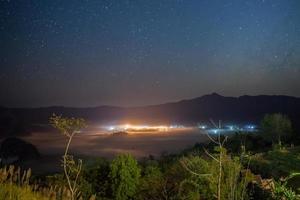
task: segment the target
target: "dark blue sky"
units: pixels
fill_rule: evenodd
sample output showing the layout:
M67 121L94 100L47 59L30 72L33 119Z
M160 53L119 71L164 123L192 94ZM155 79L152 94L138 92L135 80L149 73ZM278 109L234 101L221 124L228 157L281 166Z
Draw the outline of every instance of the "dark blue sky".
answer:
M300 96L300 0L251 0L247 1L211 0L185 0L142 0L138 1L128 0L79 0L75 1L48 0L33 1L27 0L0 0L0 90L1 94L0 105L9 106L42 106L55 105L78 106L91 106L107 104L127 106L153 104L195 97L208 93L217 92L223 95L230 96L265 94L280 94Z

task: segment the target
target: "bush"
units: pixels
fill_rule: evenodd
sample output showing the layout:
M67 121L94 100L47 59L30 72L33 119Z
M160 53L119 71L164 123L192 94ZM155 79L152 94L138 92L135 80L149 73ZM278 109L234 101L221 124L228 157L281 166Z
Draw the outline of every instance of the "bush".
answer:
M163 174L157 163L156 164L152 163L148 165L147 165L143 171L143 175L140 181L138 199L163 199L163 189L165 180L164 179Z
M218 185L221 169L221 180L220 184L221 190L220 199L232 199L230 200L239 199L247 199L247 187L248 183L253 180L253 176L249 170L244 170L239 158L227 155L225 148L217 154L221 154L221 158L222 168L219 167L219 161L212 159L205 159L198 156L194 156L182 159L181 162L186 170L190 172L190 177L186 179L195 185L192 189L191 193L195 193L194 192L196 185L201 198L208 199L214 199L217 195Z
M96 194L97 197L112 197L111 194L110 182L109 178L110 166L108 161L104 159L98 158L93 161L93 163L88 164L84 166L82 175L87 182L91 185L91 189L93 194Z
M114 199L118 200L122 200L131 199L136 193L138 189L138 187L140 176L140 171L141 171L136 160L129 154L124 154L117 156L117 158L113 160L110 166L110 175L111 182L112 192Z
M251 156L250 167L250 168L253 172L257 174L261 174L264 178L272 178L278 179L281 177L285 177L294 172L299 172L300 170L300 149L298 148L292 148L290 149L274 150L264 153L262 153Z
M261 122L261 128L263 136L274 143L277 143L281 148L282 142L282 140L285 140L292 136L292 127L290 119L288 117L278 113L274 114L266 114Z

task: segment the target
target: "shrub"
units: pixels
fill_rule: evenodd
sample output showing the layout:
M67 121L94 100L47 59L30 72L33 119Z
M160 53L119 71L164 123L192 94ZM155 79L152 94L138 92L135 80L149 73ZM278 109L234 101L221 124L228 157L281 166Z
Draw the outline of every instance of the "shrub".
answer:
M291 136L292 131L292 127L290 119L288 117L278 113L274 114L266 114L261 122L261 128L263 136L267 139L268 139L274 143L276 142L279 146L281 149L282 143L282 139L286 139Z
M129 154L123 154L118 156L117 157L117 158L113 160L110 166L110 175L111 182L112 192L114 199L119 200L124 200L132 198L136 194L138 187L140 176L140 171L141 171L136 160Z
M147 165L143 171L143 175L140 181L139 190L139 196L138 194L139 199L163 199L163 188L165 180L164 179L163 174L157 164L149 164L151 165Z
M97 197L111 197L110 182L109 178L110 166L108 161L104 159L99 158L95 158L92 163L90 163L84 166L83 170L82 175L87 182L89 183L91 187L92 193L97 195Z
M244 170L239 158L227 155L225 148L217 153L223 155L219 158L221 158L222 167L219 169L219 160L213 159L205 159L198 156L186 157L181 160L181 162L186 170L190 172L191 176L187 179L197 187L200 194L200 198L209 199L215 199L218 195L218 187L219 183L221 188L219 198L223 200L224 199L232 199L230 200L239 199L247 199L247 186L253 178L253 176L249 170ZM221 174L221 182L218 181ZM219 156L216 155L214 158Z

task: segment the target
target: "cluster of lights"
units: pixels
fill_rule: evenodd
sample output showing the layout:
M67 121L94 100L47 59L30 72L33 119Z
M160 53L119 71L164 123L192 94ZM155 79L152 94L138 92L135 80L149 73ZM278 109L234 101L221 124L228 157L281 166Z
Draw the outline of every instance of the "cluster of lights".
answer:
M152 132L165 132L173 130L180 130L189 128L181 125L162 125L158 126L140 125L123 124L121 125L117 125L106 127L107 130L113 132L125 131L129 133L133 133ZM224 133L238 131L246 131L253 132L257 130L255 125L247 125L242 128L236 125L227 125L223 128L211 128L206 125L201 124L203 125L198 125L198 128L212 134Z
M107 127L107 130L110 131L120 131L137 132L142 132L153 131L157 131L162 132L167 131L171 129L177 129L184 128L184 126L178 125L174 125L168 126L164 125L156 126L140 125L136 125L124 124L126 125L121 125L111 126Z
M219 132L219 129L213 129L212 132L216 134Z
M206 125L200 125L199 128L204 130L208 128L207 127Z
M255 129L255 126L253 125L248 125L247 124L246 129L251 129L251 130Z
M222 132L225 133L237 131L246 131L253 132L257 131L257 127L254 125L249 125L243 126L243 128L238 127L240 126L234 125L227 125L223 128L212 128L208 127L205 125L199 125L198 128L206 131L209 133L213 134L217 134Z

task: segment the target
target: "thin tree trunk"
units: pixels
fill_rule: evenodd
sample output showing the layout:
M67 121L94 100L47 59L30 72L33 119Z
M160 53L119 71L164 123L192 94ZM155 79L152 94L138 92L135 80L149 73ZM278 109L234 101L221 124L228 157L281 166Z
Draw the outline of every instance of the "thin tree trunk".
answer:
M71 199L74 200L74 193L71 183L67 169L67 160L68 152L71 141L74 134L73 132L69 138L65 151L63 161L64 161L63 166L64 164L64 171L68 184L71 194Z

